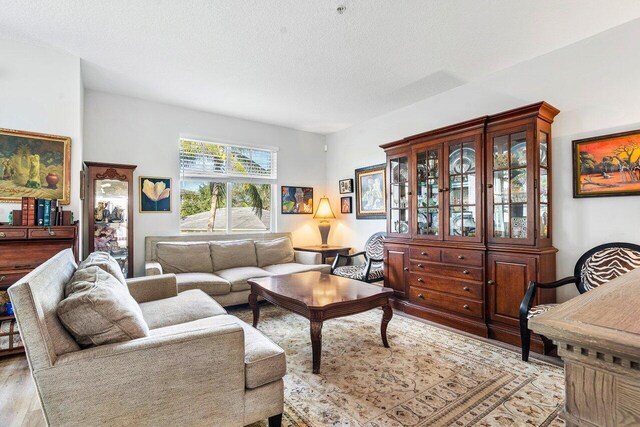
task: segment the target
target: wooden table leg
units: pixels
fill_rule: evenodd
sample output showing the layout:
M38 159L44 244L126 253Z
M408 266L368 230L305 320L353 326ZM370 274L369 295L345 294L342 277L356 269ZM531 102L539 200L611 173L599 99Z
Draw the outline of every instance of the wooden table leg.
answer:
M312 349L312 359L313 373L318 374L320 369L321 359L321 342L322 334L321 334L323 322L321 321L311 321L310 328L311 339Z
M253 312L253 327L256 328L259 320L259 307L257 299L257 295L252 292L249 294L248 301L250 306Z
M386 333L388 324L392 318L393 314L393 311L390 305L388 303L382 307L383 311L383 315L381 325L381 335L384 347L389 349L389 346Z

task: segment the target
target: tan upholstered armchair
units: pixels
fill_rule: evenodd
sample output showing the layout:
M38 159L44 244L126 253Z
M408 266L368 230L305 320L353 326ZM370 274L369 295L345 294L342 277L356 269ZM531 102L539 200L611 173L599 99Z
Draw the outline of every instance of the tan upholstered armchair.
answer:
M214 426L241 426L268 418L271 425L279 425L283 408L283 378L285 367L284 352L255 329L232 316L199 289L177 294L175 275L164 275L127 280L130 293L139 304L151 332L148 337L82 349L60 323L56 314L56 307L63 297L65 284L77 269L71 250L61 252L9 288L32 374L47 422L49 426L122 425L151 426L165 425Z

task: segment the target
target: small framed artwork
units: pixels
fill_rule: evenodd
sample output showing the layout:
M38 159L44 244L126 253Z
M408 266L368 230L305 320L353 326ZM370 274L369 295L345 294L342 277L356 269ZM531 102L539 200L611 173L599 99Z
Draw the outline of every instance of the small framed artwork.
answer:
M640 130L606 135L573 141L573 179L574 198L640 195Z
M141 176L139 179L140 197L139 204L139 211L142 213L152 213L171 212L171 178L157 177L147 177Z
M313 187L308 187L281 186L281 214L313 214Z
M70 201L71 138L64 136L51 135L39 133L6 129L0 129L0 202L20 203L23 196L47 199L57 199L60 205L68 205Z
M386 164L377 165L366 167L355 170L356 182L356 219L386 219L386 205L385 201L386 187Z
M346 194L353 193L353 179L349 178L350 179L344 179L339 181L339 188L340 194Z
M351 196L347 196L345 197L341 197L341 213L345 214L349 214L352 213L352 198Z

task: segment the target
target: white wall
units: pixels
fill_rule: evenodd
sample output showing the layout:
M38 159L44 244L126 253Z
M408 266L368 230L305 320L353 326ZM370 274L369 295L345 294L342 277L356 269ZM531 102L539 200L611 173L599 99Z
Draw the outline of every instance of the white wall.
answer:
M575 263L581 254L597 244L613 241L640 242L640 197L577 199L572 198L572 140L592 136L640 128L640 19L588 39L404 108L328 136L327 171L327 185L331 199L338 200L338 180L354 176L354 168L384 162L385 155L378 145L442 126L544 100L561 110L553 126L553 197L554 245L559 248L557 278L572 274ZM361 248L369 234L386 229L384 220L358 220L352 215L341 215L336 225L335 243L343 242ZM562 301L574 295L576 290L567 287L559 291L558 296Z
M83 91L79 58L41 45L0 37L0 128L23 130L71 137L71 178L70 209L74 212L76 220L81 217L81 205L79 199L79 174L82 162L82 105ZM0 222L6 222L9 212L14 209L20 209L20 205L3 203L0 207Z
M179 138L183 136L198 137L203 139L231 141L244 144L279 147L278 156L278 190L280 185L313 186L316 205L323 193L326 181L325 170L324 136L276 126L121 96L88 90L85 94L84 135L85 143L84 160L138 165L134 176L164 176L172 178L172 213L138 213L138 184L134 184L134 269L135 275L143 275L144 239L146 235L174 235L179 233ZM320 239L316 221L309 215L281 215L277 213L277 231L292 231L295 245L319 244ZM336 201L334 211L339 209Z

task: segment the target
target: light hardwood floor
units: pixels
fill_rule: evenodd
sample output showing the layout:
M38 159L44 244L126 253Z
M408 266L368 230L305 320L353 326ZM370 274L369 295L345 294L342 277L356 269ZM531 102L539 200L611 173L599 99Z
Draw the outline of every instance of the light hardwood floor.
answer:
M31 377L27 361L25 355L19 355L0 359L0 425L8 427L17 427L21 426L36 427L45 426L45 422L41 409L40 403L35 390L35 385Z

